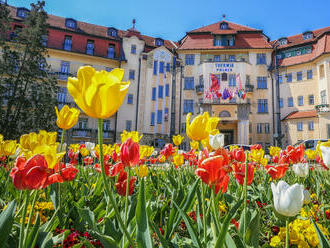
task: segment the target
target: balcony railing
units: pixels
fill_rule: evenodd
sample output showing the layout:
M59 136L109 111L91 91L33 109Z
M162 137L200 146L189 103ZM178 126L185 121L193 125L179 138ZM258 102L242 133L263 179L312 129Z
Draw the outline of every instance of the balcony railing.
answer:
M204 85L196 85L195 88L197 94L205 92L204 91Z
M320 105L315 105L315 109L320 113L326 112L330 112L329 104L318 104Z
M245 86L246 91L249 92L253 92L254 86L255 85L247 84Z
M91 137L92 135L92 129L87 129L73 128L72 131L72 137Z
M114 137L113 136L113 131L109 130L103 130L103 138L107 138L106 139Z

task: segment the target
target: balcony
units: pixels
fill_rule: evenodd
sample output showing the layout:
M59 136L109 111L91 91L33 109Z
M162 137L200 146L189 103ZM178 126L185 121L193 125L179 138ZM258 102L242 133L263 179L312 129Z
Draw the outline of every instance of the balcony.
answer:
M196 85L195 88L197 94L202 94L204 91L204 85Z
M72 137L79 137L90 138L92 135L92 129L87 129L73 128L72 131Z
M315 105L315 108L318 113L321 113L330 112L329 104L318 104L320 105Z
M73 74L65 72L52 72L52 74L58 78L60 80L67 81L68 77L72 77L73 75Z
M113 137L113 131L109 130L103 130L103 137L104 139L108 139Z
M246 92L253 92L254 88L254 85L248 84L245 85Z

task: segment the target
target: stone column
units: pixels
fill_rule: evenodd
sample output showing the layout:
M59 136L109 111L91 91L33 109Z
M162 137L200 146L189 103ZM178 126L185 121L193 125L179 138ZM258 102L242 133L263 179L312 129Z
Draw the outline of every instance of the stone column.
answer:
M248 144L249 130L249 120L240 120L239 119L237 128L238 132L238 143L241 144Z

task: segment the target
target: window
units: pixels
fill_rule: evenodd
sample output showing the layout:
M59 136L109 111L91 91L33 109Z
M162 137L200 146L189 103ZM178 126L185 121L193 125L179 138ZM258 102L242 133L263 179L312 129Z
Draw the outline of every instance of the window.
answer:
M227 81L227 75L229 74L225 73L222 73L221 76L221 81ZM220 84L220 75L217 76L219 82Z
M186 123L182 123L181 126L181 133L185 133L186 131Z
M246 85L250 85L250 75L246 75Z
M41 40L42 46L43 46L47 47L48 39L48 35L42 35Z
M159 73L164 73L164 62L160 62L159 65Z
M58 103L63 104L63 106L66 102L67 88L65 87L60 87L57 94L57 99Z
M170 63L167 63L166 66L166 71L169 72L170 72Z
M131 54L136 54L136 45L131 45Z
M158 46L163 46L164 44L164 40L160 38L156 38L155 41L155 45Z
M67 28L76 29L77 25L77 23L74 19L68 18L67 20L66 18L65 25Z
M262 53L258 53L257 56L257 64L266 64L266 54Z
M134 80L135 78L135 70L129 70L129 79Z
M86 48L86 54L93 55L94 53L94 41L90 40L88 40Z
M312 79L313 77L313 71L311 70L307 70L307 79Z
M194 77L185 77L184 80L184 89L187 90L194 90Z
M278 78L278 80L280 84L284 82L283 81L282 75L279 75Z
M158 90L158 98L163 98L163 86L161 85L159 85Z
M303 102L303 96L298 96L298 106L303 106L304 105Z
M320 93L321 100L321 104L327 104L327 101L326 90L322 90Z
M228 35L219 35L221 36L216 36L214 40L214 46L234 46L234 36Z
M132 123L132 121L130 120L126 120L126 129L127 131L131 131Z
M234 55L229 55L229 60L228 58L229 62L235 62L236 60L236 56Z
M165 87L165 96L168 97L169 97L169 84L166 84Z
M297 81L301 81L302 79L302 71L298 72L297 73Z
M108 28L107 34L108 36L117 37L117 30L114 28Z
M154 86L152 89L152 100L155 101L156 99L156 89Z
M268 134L270 133L270 124L269 123L265 123L265 133Z
M214 62L220 62L221 60L221 56L219 55L214 55Z
M266 99L258 99L258 113L268 113L268 100Z
M84 118L79 118L77 125L77 128L80 129L87 129L88 127L88 119Z
M285 76L287 77L287 82L289 82L287 83L292 82L292 73L289 73Z
M133 104L133 94L128 94L127 103L128 104Z
M288 107L293 107L294 103L293 105L293 97L288 97Z
M313 121L309 121L308 124L308 128L310 131L314 130L314 122Z
M257 77L257 88L260 89L267 89L267 77Z
M262 133L262 123L257 123L257 133Z
M157 75L157 69L158 61L154 61L153 71L153 75Z
M105 67L105 71L110 72L114 69L110 67Z
M287 43L287 39L286 38L283 38L279 39L279 44L282 45L286 45Z
M227 30L228 28L228 24L229 23L224 22L220 23L220 29L223 30Z
M193 54L188 54L186 55L185 56L185 64L188 65L194 65L195 55Z
M67 74L65 75L69 74L70 70L70 63L65 61L62 61L61 64L61 74Z
M64 45L64 50L71 51L72 45L72 37L70 36L65 36Z
M194 111L194 107L193 109L194 101L192 100L184 100L184 114L192 113L193 115Z
M314 105L314 95L309 95L309 105Z
M108 51L108 58L113 58L111 59L115 58L115 45L111 44L109 44Z
M279 105L280 108L283 108L283 98L280 98Z
M162 124L162 110L158 110L157 113L157 124Z
M24 18L22 19L26 18L29 12L29 10L25 8L17 8L17 17Z
M305 40L308 39L312 39L313 37L313 33L309 31L310 32L307 32L303 33L303 37Z
M153 126L155 125L155 112L151 112L151 120L150 125Z
M319 77L322 78L325 76L324 67L323 63L322 65L319 66Z
M297 122L297 131L303 131L303 122Z
M169 113L168 115L169 110L170 109L166 108L164 110L164 121L168 121Z
M235 87L236 85L236 75L234 74L229 74L229 87Z
M110 120L104 120L103 123L103 130L106 131L110 131L111 126L110 125Z
M200 75L199 78L199 85L204 85L204 82L203 75ZM219 82L219 79L218 80Z

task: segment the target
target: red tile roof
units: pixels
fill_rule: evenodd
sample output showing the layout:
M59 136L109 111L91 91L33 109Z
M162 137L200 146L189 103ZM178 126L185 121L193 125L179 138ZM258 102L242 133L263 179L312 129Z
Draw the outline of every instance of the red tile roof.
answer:
M282 119L282 120L295 119L306 118L310 118L317 117L317 111L315 110L307 110L305 111L296 111L292 112Z
M191 33L210 32L216 34L226 34L231 32L229 31L260 31L261 33L261 30L259 30L242 25L231 22L225 21L222 21L212 24L196 29L189 32L187 33ZM228 23L228 29L226 30L220 30L220 23L221 23L224 22Z

